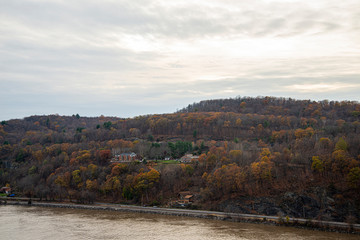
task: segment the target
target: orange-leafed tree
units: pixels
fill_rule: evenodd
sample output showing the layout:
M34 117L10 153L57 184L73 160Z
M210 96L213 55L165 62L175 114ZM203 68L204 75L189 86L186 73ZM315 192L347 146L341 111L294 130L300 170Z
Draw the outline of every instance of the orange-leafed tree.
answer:
M227 164L229 165L224 165L220 168L217 169L211 174L204 173L202 178L206 178L207 184L209 188L212 192L214 197L218 198L226 194L239 193L243 188L243 184L245 180L246 176L245 171L240 167L235 164Z
M251 164L251 171L256 180L262 185L265 182L270 182L272 179L272 169L274 164L271 160L271 153L269 149L267 148L263 148L260 154L260 156L259 160Z

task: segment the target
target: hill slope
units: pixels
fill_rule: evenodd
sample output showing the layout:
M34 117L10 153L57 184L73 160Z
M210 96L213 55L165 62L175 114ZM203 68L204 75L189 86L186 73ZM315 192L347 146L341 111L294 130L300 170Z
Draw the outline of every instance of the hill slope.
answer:
M82 202L97 199L109 201L149 204L168 204L171 199L176 199L180 191L189 190L194 194L195 205L202 208L229 211L316 218L341 221L359 221L360 217L360 165L360 104L356 102L339 102L300 100L266 97L211 100L195 103L173 114L148 115L127 119L108 117L91 118L76 116L33 116L20 120L3 121L0 126L0 185L9 185L18 193L50 199L59 198L70 198ZM134 151L140 159L147 158L147 163L134 162L128 163L109 163L115 155ZM193 162L184 164L165 164L150 159L179 158L187 152L199 156Z

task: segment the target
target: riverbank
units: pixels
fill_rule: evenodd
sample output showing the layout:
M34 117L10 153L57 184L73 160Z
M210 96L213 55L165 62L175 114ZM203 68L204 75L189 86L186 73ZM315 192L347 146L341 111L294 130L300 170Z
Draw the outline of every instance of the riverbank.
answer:
M92 210L115 211L145 213L166 215L190 217L240 222L259 223L286 226L298 227L328 231L339 232L343 232L356 234L360 234L360 224L351 224L339 222L320 221L307 219L283 217L259 215L248 214L232 213L198 210L179 209L152 207L144 207L131 205L127 205L103 203L96 203L93 205L66 203L57 203L29 201L9 199L5 199L1 199L2 204L15 205L59 208L82 209Z

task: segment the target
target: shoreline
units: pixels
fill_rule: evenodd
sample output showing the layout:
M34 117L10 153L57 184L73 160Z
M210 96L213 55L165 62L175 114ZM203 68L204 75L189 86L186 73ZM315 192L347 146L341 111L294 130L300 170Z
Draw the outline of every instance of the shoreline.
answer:
M279 226L287 226L315 230L319 230L331 232L336 232L356 234L360 234L360 224L351 224L340 222L321 221L315 220L296 218L271 216L247 214L219 212L214 211L181 209L154 207L146 207L131 205L114 204L104 203L96 203L92 205L71 203L61 203L39 202L33 201L30 203L11 199L1 200L0 205L9 205L32 206L40 207L61 208L108 211L131 212L153 214L167 215L199 218L219 220L225 221L267 224Z

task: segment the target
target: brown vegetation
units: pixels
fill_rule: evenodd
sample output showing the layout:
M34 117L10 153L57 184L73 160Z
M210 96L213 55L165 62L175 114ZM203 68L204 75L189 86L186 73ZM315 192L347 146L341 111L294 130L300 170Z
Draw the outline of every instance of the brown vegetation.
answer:
M301 101L290 99L265 97L261 98L243 98L203 101L171 114L141 116L129 119L103 117L91 118L76 116L69 117L56 115L44 116L33 116L20 120L3 121L0 126L0 185L8 184L19 193L46 199L65 198L82 202L91 202L95 200L149 204L166 204L177 196L180 191L189 190L196 194L195 201L199 207L221 210L228 209L250 212L263 212L256 202L262 202L262 206L269 205L281 213L291 216L313 211L309 216L344 221L351 216L359 221L360 215L360 104L355 102ZM168 158L177 159L187 153L198 155L198 159L186 164L157 164L150 159L158 160ZM110 163L111 157L124 152L134 152L146 162Z

